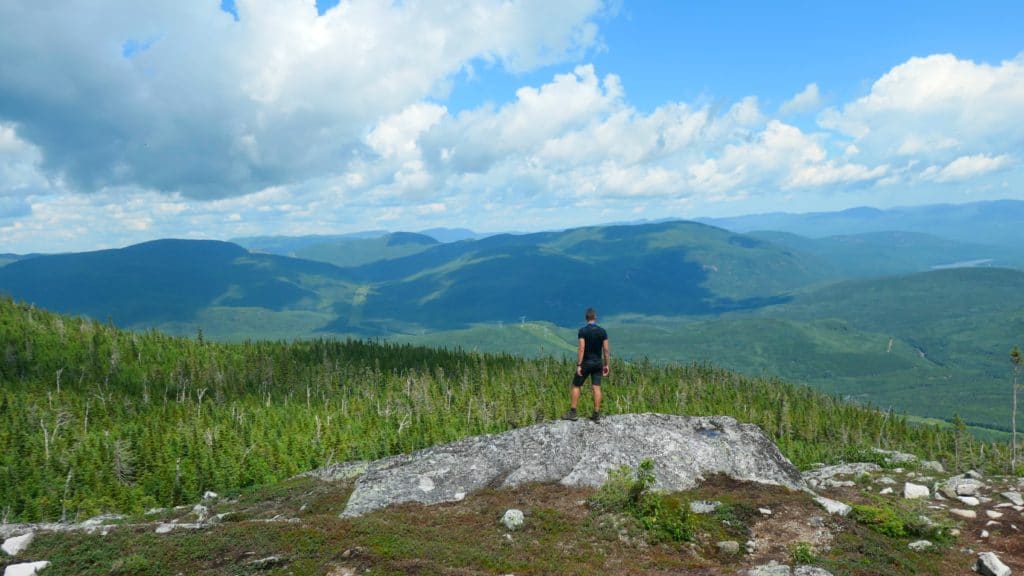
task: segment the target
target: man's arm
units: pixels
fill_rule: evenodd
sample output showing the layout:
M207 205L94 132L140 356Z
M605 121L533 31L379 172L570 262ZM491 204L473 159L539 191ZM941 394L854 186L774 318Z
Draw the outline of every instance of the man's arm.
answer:
M577 375L582 375L582 364L584 356L585 350L585 338L579 338L578 345L578 350L577 367L576 371Z
M603 375L606 376L610 373L610 347L609 340L606 338L603 342L603 351L604 361L602 371Z

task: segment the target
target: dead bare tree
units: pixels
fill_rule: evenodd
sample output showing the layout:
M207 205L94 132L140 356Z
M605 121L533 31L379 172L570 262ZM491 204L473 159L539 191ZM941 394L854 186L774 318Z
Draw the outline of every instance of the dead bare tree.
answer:
M1017 459L1017 429L1016 420L1017 406L1018 378L1022 362L1022 356L1018 346L1014 346L1010 354L1011 361L1013 366L1013 376L1011 426L1012 430L1011 465L1011 473L1016 473Z

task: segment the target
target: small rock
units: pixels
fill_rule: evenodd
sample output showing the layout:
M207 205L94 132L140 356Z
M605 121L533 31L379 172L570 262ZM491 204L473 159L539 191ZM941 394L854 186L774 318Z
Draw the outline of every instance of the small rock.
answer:
M940 473L944 473L944 468L940 462L927 460L922 460L919 464L921 468L931 470Z
M997 527L1001 527L1003 525L999 522L994 520L990 520L986 523L986 527L993 527L993 526Z
M771 509L765 508L758 508L758 512L763 516L771 516L772 514L773 513Z
M102 514L104 515L99 515L92 518L88 519L80 524L82 528L95 528L107 523L125 519L123 515L111 514Z
M1003 517L1004 515L1003 513L992 510L986 510L985 512L986 516L993 520L998 519Z
M831 514L837 514L840 516L845 517L851 512L852 508L848 505L841 502L820 496L813 498L817 503L823 507Z
M247 564L257 570L265 570L286 563L286 559L277 555L254 560Z
M960 536L961 533L959 529L955 528L952 528L948 530L949 535L955 538Z
M954 509L950 509L950 513L956 516L967 519L973 519L977 518L977 513L973 510Z
M776 561L773 560L768 564L752 568L747 572L748 576L793 576L789 565L780 564Z
M522 511L517 509L510 509L505 512L500 522L509 530L515 530L521 528L524 522L524 515Z
M884 476L877 479L876 482L882 484L889 485L893 485L898 484L896 480L888 476Z
M166 534L172 532L174 529L174 523L159 523L155 531L156 534Z
M889 495L894 493L894 491L892 487L887 487L880 490L879 494L882 495Z
M930 549L934 546L930 541L924 540L920 540L911 543L907 546L911 549L915 551L922 551Z
M963 475L967 477L967 478L971 478L977 480L981 480L983 477L980 473L972 469L968 471Z
M1019 506L1024 506L1024 497L1019 492L1007 491L1000 494L1014 505Z
M166 510L166 508L152 508L143 513L147 516L150 516L164 513Z
M34 538L35 534L34 532L29 532L29 533L19 536L6 539L2 545L2 551L11 556L17 556L30 545Z
M202 499L205 500L211 500L216 499L220 496L215 492L211 491L206 491L203 495Z
M753 554L757 549L757 543L753 540L748 540L745 544L745 549L748 554Z
M961 496L957 499L964 504L970 506L977 506L981 503L979 499L975 497L971 496Z
M819 567L803 565L798 567L793 571L793 576L833 576L831 573Z
M987 539L985 538L989 538L990 534L988 531L989 530L982 530L980 533L980 538Z
M4 576L31 576L37 574L42 571L50 565L50 561L37 561L35 562L23 563L15 564L7 566L4 572Z
M699 500L690 502L689 507L691 512L697 514L709 514L715 512L722 502L714 501Z
M720 553L732 555L738 554L740 549L739 543L735 541L721 541L717 542L717 546Z
M906 482L904 486L903 495L905 499L912 499L927 498L930 494L929 488L926 486L909 482Z
M197 516L198 522L203 523L209 515L209 509L205 506L201 504L197 504L192 508L191 512Z

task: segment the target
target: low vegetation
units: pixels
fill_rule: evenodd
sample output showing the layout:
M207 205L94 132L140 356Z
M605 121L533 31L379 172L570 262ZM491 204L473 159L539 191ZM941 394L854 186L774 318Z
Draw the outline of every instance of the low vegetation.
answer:
M333 462L384 457L482 433L499 432L556 417L565 409L571 361L553 358L529 360L508 355L470 353L355 340L221 343L167 336L156 332L132 333L90 320L53 314L5 299L0 304L0 509L6 521L75 520L110 511L134 512L197 501L206 489L222 492L269 484ZM1010 460L1006 444L988 444L933 426L911 425L901 415L877 411L772 379L752 379L702 364L674 365L615 362L605 393L608 413L655 412L690 415L725 414L760 425L797 466L840 460L873 446L910 451L951 464L955 447L963 468Z

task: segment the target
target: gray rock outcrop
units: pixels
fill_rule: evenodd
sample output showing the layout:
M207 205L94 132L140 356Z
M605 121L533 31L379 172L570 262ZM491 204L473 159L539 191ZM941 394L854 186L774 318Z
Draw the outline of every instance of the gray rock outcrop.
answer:
M974 570L983 576L1010 576L1012 572L998 557L997 555L991 552L980 553Z
M656 489L674 491L691 489L709 475L722 474L740 480L800 489L806 488L799 472L756 425L739 423L731 417L689 417L655 414L629 414L605 417L600 423L558 421L548 422L495 435L483 435L373 462L358 480L341 517L353 517L394 504L412 501L427 504L457 501L484 487L513 487L530 482L558 482L564 485L598 487L606 481L609 470L625 465L634 467L647 458L655 462Z

